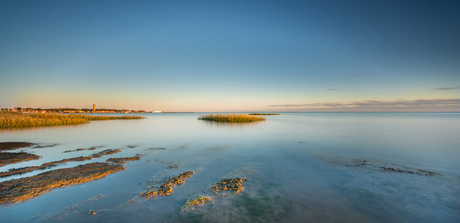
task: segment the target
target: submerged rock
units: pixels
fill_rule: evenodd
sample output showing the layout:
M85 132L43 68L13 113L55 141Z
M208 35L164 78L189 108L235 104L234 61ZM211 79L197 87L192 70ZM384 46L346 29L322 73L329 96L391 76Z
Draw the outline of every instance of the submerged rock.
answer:
M386 172L401 173L418 175L427 176L443 176L441 175L443 174L430 171L428 171L421 169L415 169L399 165L380 162L381 161L367 160L350 160L346 161L335 161L332 163L338 164L342 164L348 167L360 167L369 169L383 171L381 172L388 173Z
M124 166L118 164L102 163L88 163L90 164L81 165L71 168L53 170L39 174L35 176L28 177L2 182L0 184L0 204L21 202L41 195L50 191L55 188L64 187L83 183L99 179L116 172L124 170Z

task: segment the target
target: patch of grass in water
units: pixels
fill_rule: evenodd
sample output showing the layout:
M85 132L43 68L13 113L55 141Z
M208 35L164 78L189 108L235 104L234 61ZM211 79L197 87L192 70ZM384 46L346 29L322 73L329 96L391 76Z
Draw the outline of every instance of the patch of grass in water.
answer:
M219 122L239 122L237 123L251 122L264 121L267 119L264 117L260 117L256 115L238 114L209 114L207 115L202 115L198 117L198 120L203 120Z
M143 119L146 117L130 115L116 116L99 116L76 114L68 114L70 115L62 114L39 114L26 114L11 112L0 112L0 128L15 128L30 127L47 126L70 125L87 123L91 121L102 120L130 119Z

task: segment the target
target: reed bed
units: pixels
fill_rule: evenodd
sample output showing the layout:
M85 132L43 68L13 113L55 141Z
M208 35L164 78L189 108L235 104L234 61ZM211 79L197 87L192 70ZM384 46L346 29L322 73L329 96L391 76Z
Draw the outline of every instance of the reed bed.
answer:
M281 115L278 113L249 113L251 114L247 114L250 115Z
M249 122L264 121L267 119L264 117L260 117L256 115L240 114L209 114L207 115L202 115L198 117L198 120L203 120L221 122L241 122L239 123Z
M71 114L67 115L61 114L26 114L10 112L0 112L0 128L12 128L31 127L46 126L69 125L80 124L87 123L91 121L104 120L129 119L143 119L146 117L130 115L118 116L97 116L77 114Z

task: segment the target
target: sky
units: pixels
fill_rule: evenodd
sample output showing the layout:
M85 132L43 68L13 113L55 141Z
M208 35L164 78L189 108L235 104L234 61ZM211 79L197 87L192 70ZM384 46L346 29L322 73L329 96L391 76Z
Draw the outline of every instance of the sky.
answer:
M254 111L303 112L385 111L460 112L460 1L403 1L351 1L343 0L331 1L129 1L65 0L47 1L1 0L0 5L0 107L79 108L92 108L93 103L99 108L157 110L183 112L250 112Z

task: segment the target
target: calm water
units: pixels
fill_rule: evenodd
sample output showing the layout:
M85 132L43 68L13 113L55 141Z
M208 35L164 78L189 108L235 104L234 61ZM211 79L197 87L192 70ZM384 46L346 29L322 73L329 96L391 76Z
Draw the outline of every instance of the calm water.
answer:
M198 113L178 114L146 114L147 120L131 120L101 121L82 125L72 126L0 131L0 141L26 141L44 144L60 144L53 147L37 149L27 148L23 150L43 157L38 160L0 167L0 171L74 157L88 155L106 149L120 148L123 152L83 162L71 162L56 168L67 168L90 162L102 162L111 157L123 157L145 154L140 160L125 164L126 170L89 183L58 189L34 199L11 206L3 206L0 210L0 222L204 222L460 222L460 113L283 113L279 116L268 116L269 121L249 124L219 124L197 120ZM240 194L214 198L211 202L192 210L180 210L187 200L196 195L211 195L207 189L223 177L246 177L250 180L244 184L245 191ZM175 175L190 170L199 170L196 174L180 186L175 187L172 196L144 199L138 195L146 191L146 187L162 181L165 177ZM434 176L424 176L406 173L384 172L379 169L345 165L362 159L374 165L400 166L414 170L422 169L443 174ZM95 151L83 151L68 153L62 151L104 145ZM180 168L167 170L168 163L178 163ZM88 210L101 211L94 215L87 215ZM31 176L41 173L36 171L22 176ZM166 148L161 151L149 148ZM0 181L11 180L14 176Z

